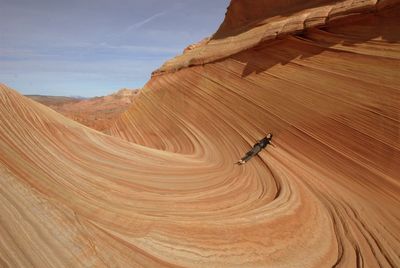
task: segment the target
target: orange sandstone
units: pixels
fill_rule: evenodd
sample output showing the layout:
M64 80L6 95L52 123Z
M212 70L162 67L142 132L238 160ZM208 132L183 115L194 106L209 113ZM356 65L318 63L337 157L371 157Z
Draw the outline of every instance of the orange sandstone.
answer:
M273 41L247 43L227 52L220 47L219 60L205 58L210 63L181 69L180 58L168 63L168 72L153 76L130 108L113 125L110 136L85 127L44 106L31 101L3 85L0 90L0 265L7 267L329 267L396 267L400 265L400 82L399 9L397 5L378 12L363 13L371 9L357 9L361 15L342 18L321 28L314 28ZM269 131L274 132L274 147L269 147L244 166L232 165L255 141ZM307 14L314 7L316 12L328 2L343 11L330 14L348 14L348 1L316 1L319 5L311 8L307 1L285 1L298 3L301 8L296 12ZM227 34L220 39L241 38L245 27L256 27L247 21L237 24L231 22L220 28ZM286 6L276 4L279 13L284 11ZM263 3L267 1L242 1L246 3ZM374 1L374 7L388 1ZM233 1L231 10L241 1ZM355 4L369 1L349 1Z

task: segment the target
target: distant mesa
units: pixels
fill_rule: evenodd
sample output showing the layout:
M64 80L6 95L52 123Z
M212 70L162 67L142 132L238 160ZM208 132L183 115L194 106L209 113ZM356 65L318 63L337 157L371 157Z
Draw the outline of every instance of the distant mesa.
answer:
M56 96L36 95L24 95L27 97L38 102L43 104L47 106L57 106L62 105L68 103L74 102L78 102L82 100L82 98L74 97Z
M114 122L133 102L135 98L139 93L139 89L132 89L124 88L114 93L106 96L89 98L85 98L77 96L72 97L58 96L30 95L25 95L33 100L43 104L64 115L80 123L89 127L108 134L108 131Z

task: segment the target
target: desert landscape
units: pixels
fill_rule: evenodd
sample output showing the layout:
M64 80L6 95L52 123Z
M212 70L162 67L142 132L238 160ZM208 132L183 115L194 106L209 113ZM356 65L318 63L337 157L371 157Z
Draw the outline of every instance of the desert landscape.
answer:
M168 61L153 73L151 78L117 116L108 119L107 127L94 129L82 125L88 113L75 121L62 115L62 110L52 109L24 96L2 83L0 90L0 267L400 267L400 1L392 0L369 1L329 0L310 1L232 0L222 24L214 35L186 48L183 54ZM268 132L273 132L272 144L243 166L233 164ZM72 100L67 106L94 111L110 104L105 99L92 103Z
M53 96L27 95L27 97L45 105L62 114L67 117L72 119L84 125L99 131L109 134L109 130L112 126L116 119L132 105L136 96L140 93L140 89L120 89L120 90L112 94L105 96L88 98Z

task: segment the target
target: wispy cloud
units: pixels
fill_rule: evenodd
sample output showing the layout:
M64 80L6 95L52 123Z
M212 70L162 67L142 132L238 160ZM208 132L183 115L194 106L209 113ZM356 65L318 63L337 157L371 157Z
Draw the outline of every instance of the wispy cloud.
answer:
M155 14L141 21L135 23L126 28L124 32L123 30L123 33L128 33L133 30L139 29L140 28L146 24L152 21L161 16L165 15L167 12L168 11L164 11Z
M142 20L130 25L126 27L121 31L114 33L110 34L103 42L99 43L100 46L109 46L110 42L117 40L129 34L131 31L138 30L145 25L169 12L170 11L166 10L155 14Z

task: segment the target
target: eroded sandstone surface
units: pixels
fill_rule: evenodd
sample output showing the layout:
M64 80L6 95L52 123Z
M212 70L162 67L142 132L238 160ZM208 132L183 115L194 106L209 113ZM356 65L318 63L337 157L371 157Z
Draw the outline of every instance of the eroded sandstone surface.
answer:
M112 126L110 136L85 127L44 106L31 101L2 84L0 94L0 266L11 267L300 267L396 267L400 265L400 48L399 7L392 1L385 9L359 9L357 16L345 16L321 27L311 27L275 40L267 40L216 60L208 59L208 63L182 68L179 57L168 64L171 68L152 77L130 108ZM242 167L233 164L255 141L271 130L274 134L273 145ZM218 37L225 41L246 34L254 28L247 22L242 24L228 23L221 27L227 34ZM345 4L349 1L316 1L316 6L310 6L309 1L284 1L290 6L291 2L299 4L301 15L311 8L318 10L326 3ZM273 1L242 1L246 3L267 3ZM372 7L389 1L374 1ZM279 15L286 6L278 4ZM231 10L241 1L233 1ZM354 4L368 1L350 1ZM187 51L197 50L196 45Z

